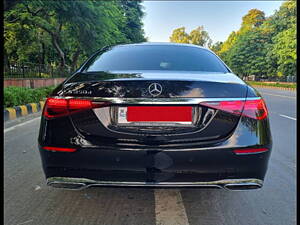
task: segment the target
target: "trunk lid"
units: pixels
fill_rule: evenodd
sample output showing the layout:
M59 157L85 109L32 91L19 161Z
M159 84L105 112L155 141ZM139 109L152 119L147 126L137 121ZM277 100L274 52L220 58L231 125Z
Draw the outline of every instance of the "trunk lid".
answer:
M240 116L202 106L197 103L204 99L246 99L247 87L245 83L233 74L213 73L179 73L162 72L108 73L100 72L102 73L77 74L66 81L63 88L55 94L67 97L86 98L90 98L96 101L111 101L113 104L107 107L90 110L70 115L74 125L79 132L83 135L88 142L96 145L111 146L127 149L130 148L136 149L141 148L158 146L163 147L174 146L171 148L193 148L206 143L216 142L228 138L235 128L239 120ZM136 118L145 118L145 116L129 117L134 119L130 119L124 123L120 123L120 109L129 109L130 112L141 113L147 112L147 108L153 113L167 113L162 110L176 110L167 107L178 107L178 112L192 112L192 117L182 116L192 121L179 122L175 119L170 122L165 119L162 121L142 121L146 119L137 120ZM161 86L159 95L151 93L151 84L157 84ZM170 117L178 118L175 113ZM153 118L158 117L153 115L147 118ZM138 109L138 107L143 107L143 109Z
M130 98L215 98L245 98L247 89L245 83L235 75L230 73L194 73L190 72L186 73L181 72L173 73L163 71L162 72L158 72L114 73L99 72L95 73L80 73L73 76L65 82L62 90L55 94L62 96L91 97L107 97ZM161 85L162 90L159 95L152 95L149 91L149 86L154 83Z

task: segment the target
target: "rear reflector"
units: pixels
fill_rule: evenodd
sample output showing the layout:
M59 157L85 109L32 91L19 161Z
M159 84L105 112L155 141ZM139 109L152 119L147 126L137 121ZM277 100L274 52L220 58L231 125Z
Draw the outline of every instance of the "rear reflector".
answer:
M231 113L248 117L259 120L265 119L267 117L268 113L267 108L263 99L255 99L257 100L253 100L239 101L241 100L235 101L227 101L207 102L201 102L200 104L208 107L220 110Z
M192 107L188 106L129 106L127 109L127 121L130 122L191 122L192 120Z
M84 99L66 99L48 98L46 101L44 109L43 114L46 118L52 118L69 115L71 113L89 109L103 107L109 104L108 102L104 102L94 103L92 101Z
M77 150L74 148L68 148L54 147L44 146L46 147L41 147L45 150L53 151L68 152L74 152Z
M249 154L256 153L260 153L268 151L268 149L266 148L258 148L256 149L240 149L234 150L234 153L239 154Z

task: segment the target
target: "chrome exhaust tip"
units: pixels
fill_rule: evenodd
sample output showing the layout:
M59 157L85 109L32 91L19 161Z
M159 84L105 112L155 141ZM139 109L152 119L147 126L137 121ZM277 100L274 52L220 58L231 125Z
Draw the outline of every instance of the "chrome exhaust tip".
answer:
M47 185L55 188L59 188L71 190L81 190L87 187L88 186L84 183L79 183L63 182L54 181L50 182L47 182Z
M52 187L73 190L81 190L93 186L104 186L127 187L153 187L160 188L177 187L175 188L182 187L209 188L222 188L228 190L243 190L258 189L263 186L263 180L253 178L247 179L228 179L216 181L206 182L179 182L169 183L165 182L155 183L133 182L124 182L102 181L98 181L85 178L56 177L47 178L47 185Z
M224 185L224 189L228 190L232 190L236 191L245 190L258 189L262 187L262 184L258 183L254 183L255 182L251 183L236 183L226 184Z

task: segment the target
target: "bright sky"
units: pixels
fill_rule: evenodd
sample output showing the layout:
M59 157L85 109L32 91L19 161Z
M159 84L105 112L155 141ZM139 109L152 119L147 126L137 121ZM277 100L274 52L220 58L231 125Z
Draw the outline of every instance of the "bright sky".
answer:
M168 42L171 34L174 29L184 26L188 33L197 27L203 25L205 30L207 31L214 44L217 41L225 41L231 32L238 30L241 24L243 16L251 9L256 8L265 12L266 16L269 16L273 14L275 10L278 10L283 1L145 1L141 4L144 6L145 17L143 19L146 36L150 42Z

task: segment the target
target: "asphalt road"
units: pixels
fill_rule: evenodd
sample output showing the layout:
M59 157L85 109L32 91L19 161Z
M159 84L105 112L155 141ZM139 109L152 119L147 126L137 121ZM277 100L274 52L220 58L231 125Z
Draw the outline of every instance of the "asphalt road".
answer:
M4 138L4 225L34 224L39 225L93 225L97 224L114 225L149 225L154 224L169 225L205 225L289 225L296 224L296 92L267 89L259 89L264 97L269 109L272 135L273 139L273 149L263 189L257 190L233 192L222 190L202 190L190 189L186 190L168 189L132 189L110 188L92 188L80 191L68 191L51 188L46 186L39 155L37 148L37 138L40 118L32 118L17 125L5 125Z

